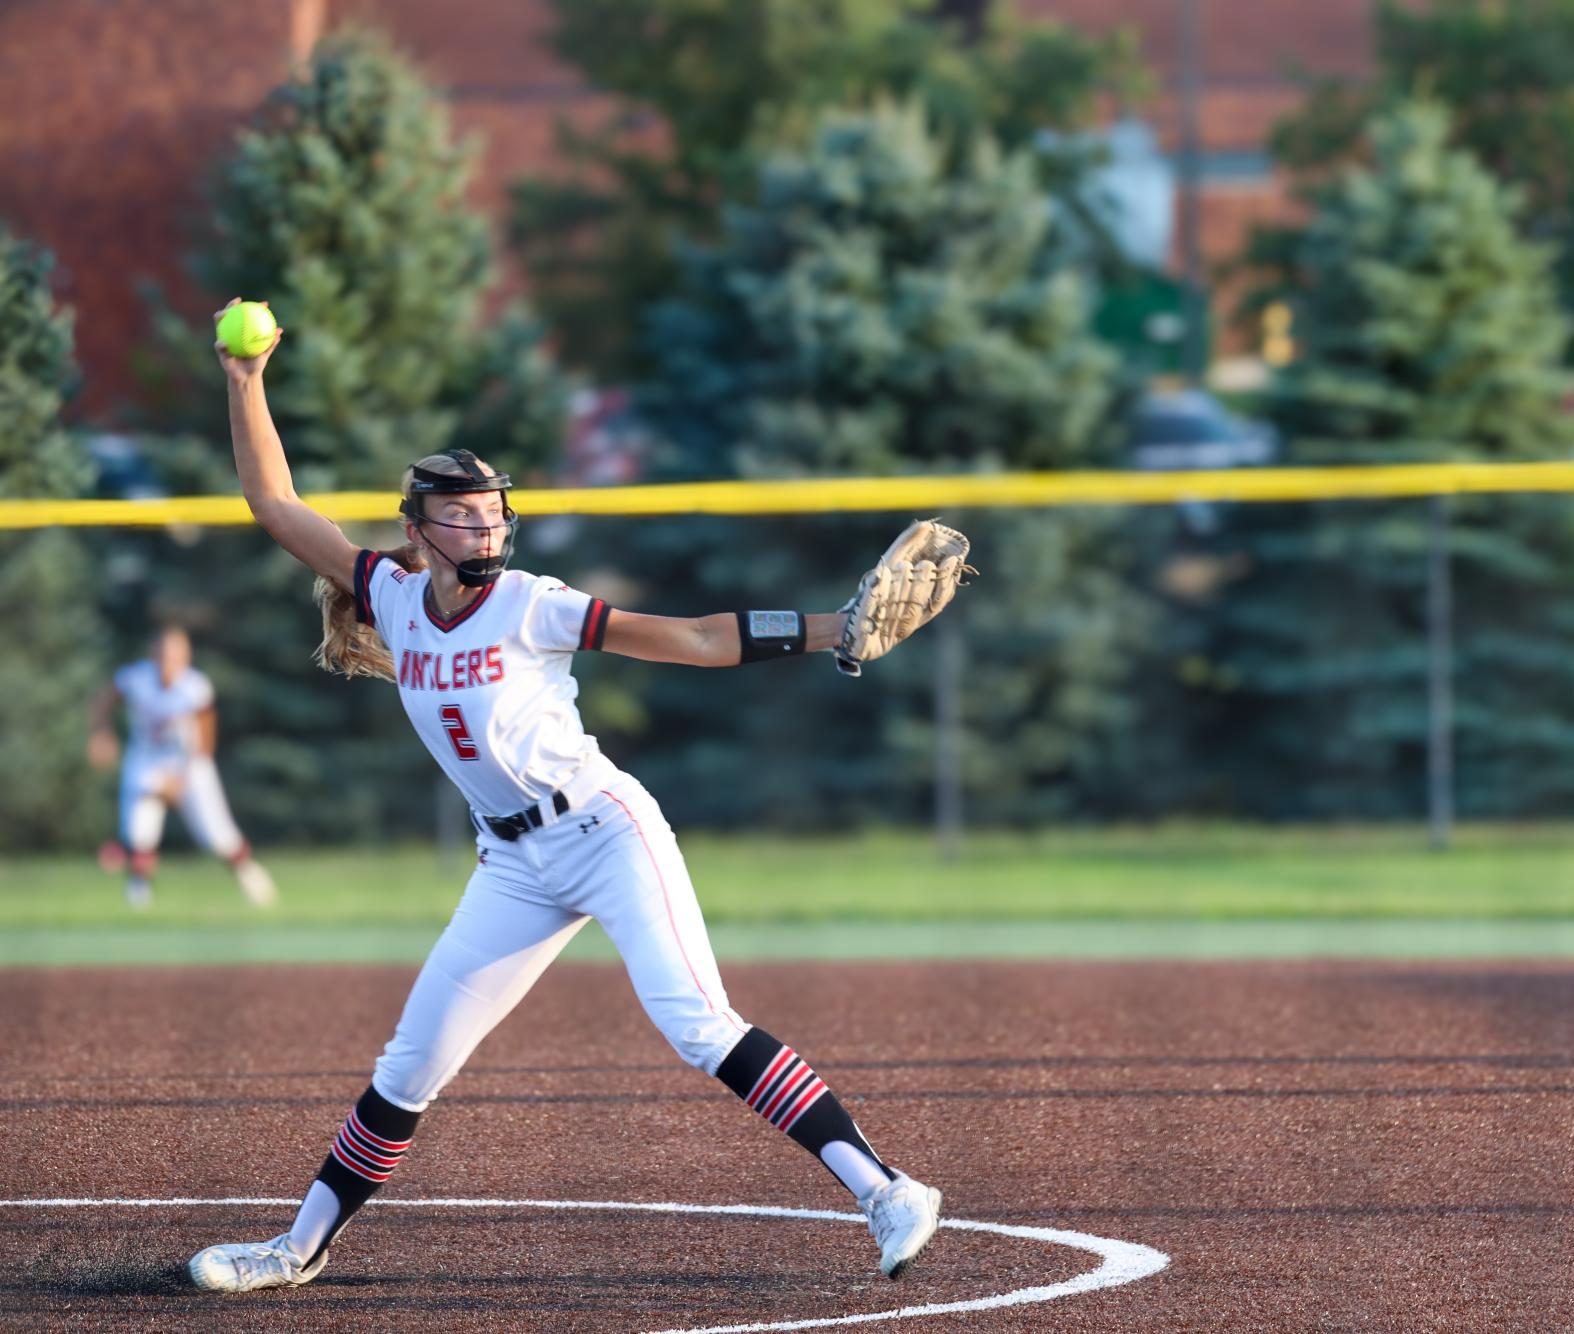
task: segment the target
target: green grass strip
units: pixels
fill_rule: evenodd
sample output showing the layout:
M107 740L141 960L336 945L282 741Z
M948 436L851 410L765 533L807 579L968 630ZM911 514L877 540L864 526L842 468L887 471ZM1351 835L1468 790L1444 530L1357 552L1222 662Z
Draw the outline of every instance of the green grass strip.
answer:
M1232 826L1162 826L1156 828L971 835L957 860L942 859L929 832L877 831L849 837L687 836L681 839L707 918L713 924L869 922L1048 922L1471 919L1574 919L1574 826L1463 828L1448 853L1429 853L1417 828L1270 830ZM281 888L281 903L266 919L272 926L438 927L448 918L474 863L462 848L444 860L429 844L355 849L275 849L263 853ZM122 928L130 925L117 878L103 875L87 858L0 859L0 934L30 928ZM226 867L212 859L183 855L164 859L153 909L137 922L168 928L249 928L260 920L236 892Z
M1574 826L1465 827L1448 853L1429 852L1414 828L1260 829L1220 824L970 835L956 860L943 859L928 832L876 831L845 837L693 836L682 839L719 956L730 959L859 958L960 958L1567 957L1574 954ZM430 844L356 849L277 849L266 854L283 897L266 915L247 906L222 863L186 853L164 859L152 910L135 915L123 904L119 877L105 876L86 857L13 858L0 861L0 966L59 964L419 961L446 921L474 864L466 848L442 857ZM594 927L572 945L568 958L611 958L610 946Z
M723 924L711 928L712 947L723 961L952 959L1055 960L1338 958L1574 958L1574 922L1487 921L1455 919L1371 922L1310 921L1224 922L911 923ZM258 923L246 928L32 928L0 934L0 966L382 963L418 965L437 935L437 928L408 926L369 928L350 933L330 928L288 927ZM608 939L593 924L571 943L564 960L609 961L616 957Z

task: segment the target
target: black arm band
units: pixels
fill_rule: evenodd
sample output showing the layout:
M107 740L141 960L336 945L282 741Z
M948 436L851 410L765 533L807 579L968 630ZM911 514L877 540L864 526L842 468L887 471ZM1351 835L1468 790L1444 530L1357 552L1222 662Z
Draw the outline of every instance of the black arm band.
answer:
M803 615L795 611L770 611L752 610L737 612L741 650L740 665L804 654L806 645L806 627Z

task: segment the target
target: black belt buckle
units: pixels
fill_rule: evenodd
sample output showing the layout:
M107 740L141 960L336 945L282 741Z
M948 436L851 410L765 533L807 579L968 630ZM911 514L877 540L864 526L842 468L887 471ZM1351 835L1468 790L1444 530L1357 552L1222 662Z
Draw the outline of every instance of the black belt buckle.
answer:
M495 836L506 841L515 841L520 837L542 827L544 820L539 803L506 817L481 816L482 821ZM557 815L561 816L570 809L570 802L560 790L552 794L551 803Z

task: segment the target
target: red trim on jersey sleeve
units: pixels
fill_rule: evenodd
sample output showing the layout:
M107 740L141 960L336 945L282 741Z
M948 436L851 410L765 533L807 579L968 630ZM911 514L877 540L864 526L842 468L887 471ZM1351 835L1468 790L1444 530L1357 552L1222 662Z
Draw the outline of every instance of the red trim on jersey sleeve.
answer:
M357 553L354 582L355 611L358 622L376 628L370 593L371 578L377 562L390 559L380 552L364 549Z
M582 650L600 651L602 648L611 609L602 599L592 598L587 609L582 628L578 648Z

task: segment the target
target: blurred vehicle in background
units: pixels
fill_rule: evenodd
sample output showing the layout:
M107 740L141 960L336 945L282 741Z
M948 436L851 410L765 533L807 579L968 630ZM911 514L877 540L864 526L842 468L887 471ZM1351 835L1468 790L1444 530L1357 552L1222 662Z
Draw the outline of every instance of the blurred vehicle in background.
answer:
M1280 456L1280 433L1269 423L1232 414L1211 392L1190 389L1165 392L1150 392L1140 399L1132 412L1127 437L1127 461L1133 469L1145 471L1177 471L1223 469L1271 464ZM1185 499L1177 505L1187 532L1199 536L1217 532L1221 521L1217 503Z
M134 437L115 433L96 433L87 437L86 445L97 471L92 494L97 499L149 499L166 497L168 492L159 482L149 462Z
M1234 415L1218 399L1206 391L1193 389L1170 392L1155 392L1142 397L1133 413L1128 436L1128 461L1133 468L1148 471L1170 471L1260 466L1275 462L1281 446L1278 432L1270 423Z

